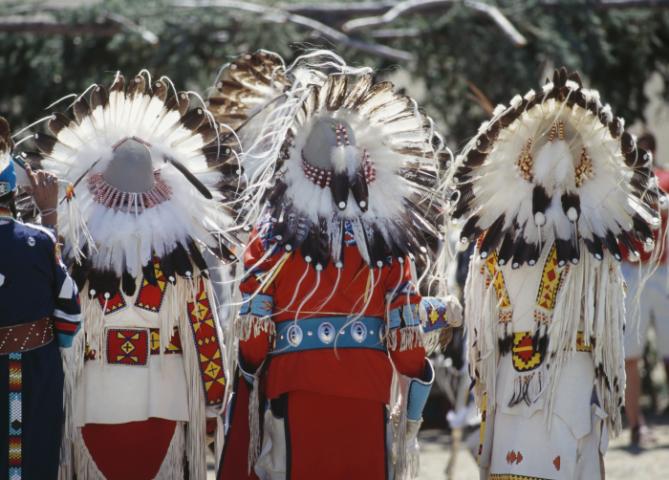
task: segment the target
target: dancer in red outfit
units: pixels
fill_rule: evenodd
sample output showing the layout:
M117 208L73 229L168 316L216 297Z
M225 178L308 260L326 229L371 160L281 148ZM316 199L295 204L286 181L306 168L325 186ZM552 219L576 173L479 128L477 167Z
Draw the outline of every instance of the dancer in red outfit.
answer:
M221 120L231 123L226 110L235 99L245 99L247 105L260 106L252 115L238 108L236 118L248 116L239 132L243 145L242 165L249 180L242 217L254 225L244 256L245 276L240 286L244 301L236 326L239 343L239 377L231 404L226 441L218 475L221 480L249 478L285 479L400 478L417 475L417 434L422 412L434 375L424 347L424 333L459 324L457 301L420 298L416 272L430 273L430 261L439 245L439 223L442 204L435 190L443 150L428 118L418 112L412 99L396 94L389 83L373 84L369 70L350 71L334 54L306 55L288 69L277 56L263 51L235 61L218 84L226 88L210 100L214 112L221 105ZM336 66L337 72L329 74L308 65L311 60ZM390 391L394 374L398 380L396 392ZM252 79L264 76L259 88L255 88ZM254 207L260 199L267 199L264 209Z

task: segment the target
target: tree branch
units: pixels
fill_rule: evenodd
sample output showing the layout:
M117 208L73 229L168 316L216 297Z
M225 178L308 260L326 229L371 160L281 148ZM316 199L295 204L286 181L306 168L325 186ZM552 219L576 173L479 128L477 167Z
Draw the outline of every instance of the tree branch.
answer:
M100 20L87 23L74 23L60 22L51 15L44 13L32 15L16 15L0 17L0 32L17 33L33 33L41 35L75 35L112 36L124 30L130 31L139 35L146 42L153 45L158 43L157 35L141 26L127 17L119 14L108 12L102 16Z
M174 2L171 6L183 8L195 8L199 7L236 9L252 13L261 14L265 20L276 23L282 23L289 22L309 29L319 34L330 41L349 47L396 61L411 61L415 58L411 53L380 44L370 43L350 37L344 33L317 20L301 15L293 14L277 8L242 1L230 0L190 1L186 0Z
M396 4L382 15L357 18L346 22L341 27L343 31L349 33L365 29L386 25L396 20L401 16L424 11L438 9L448 6L449 7L458 2L458 0L404 0Z
M485 14L491 18L497 25L510 39L515 46L523 46L527 45L527 40L511 23L496 6L473 0L465 0L464 5L470 8Z
M305 3L301 4L291 3L280 4L281 8L286 11L295 14L321 18L325 17L333 19L339 19L348 18L360 15L379 15L396 5L397 1L387 1L363 1L352 3L313 4Z
M510 39L515 46L523 46L527 44L527 40L511 23L502 13L497 7L480 1L468 0L404 0L388 10L382 15L365 17L349 20L342 25L342 30L349 33L365 29L371 29L391 23L403 16L416 13L423 13L435 11L441 11L461 2L467 7L485 14L491 18L495 23Z
M11 33L33 33L43 35L80 35L111 36L123 30L117 22L106 21L87 23L62 23L57 21L52 18L41 15L23 16L0 17L0 32Z

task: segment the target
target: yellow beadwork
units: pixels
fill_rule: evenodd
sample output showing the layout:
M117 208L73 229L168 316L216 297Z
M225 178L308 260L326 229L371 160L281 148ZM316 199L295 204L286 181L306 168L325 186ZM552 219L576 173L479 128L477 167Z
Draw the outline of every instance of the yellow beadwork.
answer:
M500 323L506 323L510 322L512 318L511 303L505 283L504 277L501 271L497 267L497 256L495 252L491 252L485 262L489 272L499 303L499 319Z

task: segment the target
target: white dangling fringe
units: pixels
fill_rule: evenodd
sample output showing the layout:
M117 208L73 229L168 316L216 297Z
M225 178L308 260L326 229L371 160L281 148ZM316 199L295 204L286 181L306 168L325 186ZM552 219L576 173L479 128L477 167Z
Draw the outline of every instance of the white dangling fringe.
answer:
M175 278L175 284L167 280L165 289L162 310L167 313L160 316L160 351L161 359L168 346L174 331L174 327L182 323L180 317L186 313L183 306L186 305L185 287L182 280Z
M497 350L499 308L496 294L491 282L486 286L487 270L485 264L476 251L472 254L464 295L466 308L465 313L465 327L467 331L467 336L470 376L475 379L474 394L478 408L482 409L483 394L487 392L488 398L495 398L497 355Z
M250 396L249 405L249 426L250 434L247 465L248 467L248 473L250 474L254 467L258 457L260 445L260 416L259 412L260 402L260 374L261 368L258 368L253 378L253 389Z
M106 308L106 303L101 307L96 295L91 298L88 293L88 285L85 285L79 296L81 304L82 331L85 329L85 341L91 349L95 351L95 361L102 362L106 352L104 334L104 319Z
M386 334L385 342L386 340L386 346L389 351L397 351L398 347L398 343L400 343L398 339L400 335L397 335L397 329L390 329Z
M408 416L408 389L410 378L395 371L392 389L391 402L392 407L390 416L393 440L392 444L393 480L400 480L418 478L420 464L419 457L419 451L417 447L417 440L413 434L417 434L421 421L409 421ZM412 426L414 429L409 440L409 430Z
M74 434L75 434L74 453L74 464L77 479L94 480L106 480L104 476L97 466L86 446L83 440L80 428L76 428Z
M391 423L393 430L393 449L392 453L393 457L394 471L395 479L401 479L405 478L408 472L407 443L406 444L407 430L407 424L408 420L407 416L406 391L400 393L398 401L393 408L391 415ZM400 379L399 384L403 383ZM407 389L399 387L403 390Z
M212 306L212 313L219 341L219 345L224 363L223 365L226 383L224 395L222 403L216 414L216 430L213 437L214 451L214 459L220 459L224 446L225 436L224 415L227 408L228 402L232 394L231 386L234 383L229 380L232 378L232 372L227 361L228 356L226 339L224 329L220 319L219 308L221 300L216 294L213 283L213 278L211 277L204 279L205 286L208 297Z
M187 392L190 415L187 427L186 450L189 466L189 479L194 480L206 480L206 402L200 369L199 356L195 342L185 301L179 310L179 333L181 337L182 353L186 376L188 392ZM195 298L188 289L182 289L188 292L188 298ZM193 280L186 280L189 284Z
M82 322L82 326L75 336L71 348L60 348L64 374L63 396L64 414L64 422L60 453L59 480L68 480L74 478L74 449L76 434L76 429L74 417L75 405L75 396L81 374L83 370L85 345L85 335Z
M409 350L421 347L423 346L422 340L423 340L422 328L419 326L414 327L404 327L399 330L400 336L400 342L399 351L403 352Z
M579 264L571 267L558 294L553 321L548 331L549 341L547 356L550 366L548 412L551 413L562 368L567 360L576 350L577 335L580 328L584 333L584 343L592 346L592 355L595 371L595 388L601 408L606 412L609 431L616 435L620 432L622 425L620 409L623 404L625 379L623 344L625 316L624 285L619 263L607 252L601 261L596 260L585 254Z
M177 422L174 434L163 461L157 474L153 480L171 480L184 477L184 458L183 453L186 447L185 434L184 432L185 426L183 422Z
M240 315L235 321L235 329L234 333L237 338L242 341L245 341L252 337L256 337L265 332L271 336L276 334L275 323L270 317L258 317L251 315Z
M442 329L438 329L427 333L422 332L422 339L421 341L422 345L425 349L428 356L437 351L440 347L440 341Z

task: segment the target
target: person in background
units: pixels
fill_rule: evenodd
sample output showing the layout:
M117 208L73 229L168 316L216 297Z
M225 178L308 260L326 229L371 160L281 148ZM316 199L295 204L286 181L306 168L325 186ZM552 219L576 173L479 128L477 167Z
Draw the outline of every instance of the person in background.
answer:
M42 171L27 171L35 204L41 213L43 227L19 222L15 218L16 172L11 150L13 146L8 123L0 116L0 243L3 253L0 257L0 429L4 432L0 439L0 478L49 480L57 478L63 419L64 370L59 347L69 350L80 325L77 289L61 261L55 231L57 220L58 182L55 176ZM63 352L63 358L66 362L69 356Z
M641 248L637 249L641 254L638 262L624 262L623 272L628 289L627 298L627 325L624 342L625 354L625 365L627 382L625 412L631 432L631 447L640 448L649 436L640 406L641 381L639 370L639 361L643 354L644 346L648 336L648 328L652 320L656 335L658 355L663 358L666 372L669 378L669 298L666 242L665 238L665 247L661 252L659 266L646 281L639 297L637 293L641 276L639 271L649 260L651 255ZM655 157L656 141L652 134L646 133L638 139L638 146L653 153L655 172L659 187L665 192L669 192L669 171L660 167ZM662 233L667 229L667 212L665 204L662 210ZM639 307L632 303L639 300Z

